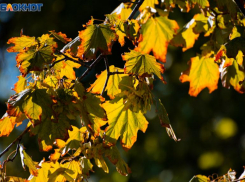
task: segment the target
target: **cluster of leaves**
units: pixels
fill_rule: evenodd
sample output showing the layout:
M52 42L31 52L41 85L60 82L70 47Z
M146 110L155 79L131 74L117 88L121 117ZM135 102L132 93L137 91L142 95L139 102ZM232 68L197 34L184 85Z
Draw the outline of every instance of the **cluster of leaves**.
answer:
M79 33L78 37L71 40L64 33L52 31L37 38L23 35L9 39L8 44L15 44L7 50L11 52L18 52L16 59L17 66L21 74L18 81L14 86L15 95L11 96L7 103L7 111L0 121L0 136L8 136L16 126L21 125L24 120L28 119L27 129L25 131L38 136L39 147L41 151L54 151L47 161L35 162L25 151L23 145L18 144L23 167L28 166L31 175L27 181L84 181L89 177L89 173L93 171L93 162L108 174L109 170L104 159L106 157L115 165L118 172L123 175L130 173L130 169L121 156L116 144L120 137L121 146L128 151L137 140L137 130L146 131L148 123L144 115L155 103L162 127L166 127L167 133L176 141L180 140L175 136L164 106L152 93L154 76L158 77L166 85L163 75L168 45L179 46L185 51L192 48L200 35L211 38L201 48L202 52L190 60L188 69L181 74L180 82L190 81L189 95L196 96L206 87L212 92L217 88L219 77L225 87L233 86L235 90L241 93L245 92L245 85L244 78L245 74L243 58L245 51L243 46L245 41L245 21L235 2L228 0L203 1L193 0L141 0L123 3L110 14L106 15L106 20L100 24L96 24L93 18L89 21ZM109 63L106 55L112 54L113 43L117 41L124 47L125 38L129 39L135 47L122 55L122 60L126 62L124 68L119 68ZM178 7L184 12L188 12L197 6L200 12L196 16L180 30L177 22L168 18L170 12ZM88 88L84 88L82 80L91 69L103 58L106 69L98 75L96 81ZM79 69L83 67L88 68L81 76L77 76L74 69ZM3 164L2 172L6 173ZM62 48L62 43L67 45ZM104 91L109 97L105 96Z
M225 173L223 176L219 176L216 174L211 175L207 177L208 176L201 175L197 175L193 176L193 178L189 181L192 182L236 182L234 181L244 182L245 180L245 172L242 173L238 179L236 176L236 171L231 169L230 168L226 175Z

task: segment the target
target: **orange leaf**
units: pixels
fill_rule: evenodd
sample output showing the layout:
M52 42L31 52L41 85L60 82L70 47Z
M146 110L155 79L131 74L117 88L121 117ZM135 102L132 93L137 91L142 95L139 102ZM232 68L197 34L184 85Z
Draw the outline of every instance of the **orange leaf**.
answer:
M50 31L53 36L57 39L63 42L63 43L67 43L71 41L72 39L71 38L67 38L67 35L62 33L63 32L59 32L57 33L53 30L51 31Z
M218 85L219 73L219 69L218 65L214 62L214 58L204 57L201 57L200 55L190 59L189 65L190 67L185 71L184 71L180 77L180 81L183 83L188 81L190 82L190 86L189 93L191 96L197 96L206 86L209 90L209 94L210 93L216 89L217 89Z

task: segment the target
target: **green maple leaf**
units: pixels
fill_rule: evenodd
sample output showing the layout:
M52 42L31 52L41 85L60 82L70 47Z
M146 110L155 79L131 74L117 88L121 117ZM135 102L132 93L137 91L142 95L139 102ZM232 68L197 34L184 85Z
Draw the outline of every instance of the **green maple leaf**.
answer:
M155 58L155 57L148 54L141 54L143 53L136 51L132 50L128 53L126 53L121 57L126 61L125 68L125 72L129 74L132 74L142 76L146 74L146 75L148 74L149 75L154 74L159 77L159 79L163 80L163 78L161 74L162 73L164 72L164 68L162 64L158 63Z
M129 108L128 110L124 110L123 98L115 103L106 102L103 106L105 109L107 113L109 126L105 129L106 133L105 140L110 143L115 144L118 138L121 137L121 141L122 145L125 149L130 149L133 145L137 139L137 134L138 130L145 132L147 128L148 124L148 123L144 116L140 111L138 113L132 112Z
M101 53L106 55L111 53L112 43L114 41L116 41L116 35L109 25L99 24L101 25L88 25L86 29L82 31L79 32L79 36L81 40L81 45L79 46L77 56L81 58L82 59L86 59L90 60L96 58L96 53L101 50Z
M48 118L45 120L44 120L38 125L33 128L31 128L31 133L34 135L38 135L39 149L43 151L48 151L52 149L53 144L57 138L58 139L67 140L68 138L68 129L71 129L71 126L69 122L69 119L64 116L60 115L60 119L59 117L58 121L53 121L49 118Z

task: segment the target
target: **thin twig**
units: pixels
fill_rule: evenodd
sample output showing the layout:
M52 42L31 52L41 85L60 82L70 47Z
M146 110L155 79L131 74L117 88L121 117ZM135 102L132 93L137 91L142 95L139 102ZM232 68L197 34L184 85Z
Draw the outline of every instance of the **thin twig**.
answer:
M139 0L137 4L136 5L128 18L128 20L129 20L133 19L134 15L135 15L139 8L142 4L144 1L145 0Z
M25 129L11 144L6 148L5 149L0 155L0 159L11 147L18 141L20 142L24 134L28 132L31 127L31 125Z
M20 145L19 146L21 139L19 139L18 142L17 146L15 151L12 152L16 152L15 153L13 157L9 159L9 158L8 156L7 160L4 161L2 165L2 168L4 168L7 162L11 162L9 161L13 162L17 155L18 154ZM12 154L11 152L10 156Z
M107 76L104 86L102 90L101 95L102 96L108 83L109 78L110 76L109 65L107 57L105 55L104 60L107 72Z
M65 60L67 58L62 58L64 59L61 59L57 61L52 63L49 67L50 68L51 68L56 64L60 62Z
M98 62L102 59L103 56L102 52L96 59L87 69L79 78L80 83L81 82L83 78L87 75ZM141 6L144 1L145 0L139 0L138 2L132 11L129 17L128 16L128 20L134 19L133 18L134 16L138 10L140 6ZM78 36L75 38L69 43L65 46L63 48L60 52L63 54L68 47L72 46L73 43L80 40L80 37ZM74 84L73 86L72 84L71 89L74 88Z
M243 14L244 18L245 16L245 9L243 5L240 0L234 0L237 5L239 9Z

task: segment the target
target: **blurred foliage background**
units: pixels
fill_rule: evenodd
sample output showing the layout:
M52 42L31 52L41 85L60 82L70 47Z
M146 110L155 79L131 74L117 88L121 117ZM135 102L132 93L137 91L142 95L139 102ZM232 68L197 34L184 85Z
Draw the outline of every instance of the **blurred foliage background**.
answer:
M127 152L121 150L122 154L132 170L132 174L127 177L122 176L116 172L115 167L111 165L109 174L105 174L101 169L94 167L95 173L91 175L89 182L131 182L135 181L152 182L185 182L190 180L194 174L198 174L211 175L215 173L221 175L226 173L231 168L237 171L239 176L243 171L243 166L245 162L245 147L244 96L231 89L223 88L219 82L219 89L209 94L207 88L203 91L195 98L188 95L189 83L181 84L179 78L181 72L187 69L187 63L189 59L200 52L200 46L208 40L201 35L193 48L183 53L180 48L169 47L167 56L166 71L163 76L167 81L167 85L163 85L159 80L155 80L154 94L160 97L168 113L177 137L181 138L180 142L176 143L167 136L165 129L161 127L158 117L156 116L154 107L145 115L150 123L145 135L141 132L138 133L138 140L131 150ZM9 45L5 44L9 38L19 36L22 28L25 35L34 36L40 36L51 30L60 31L67 34L67 36L73 38L77 36L79 31L83 29L83 25L93 16L94 18L104 20L104 15L113 11L121 2L116 0L88 0L76 1L54 0L22 0L20 1L5 1L5 3L44 3L41 12L0 12L0 114L3 115L6 110L6 102L9 96L15 93L11 89L16 81L19 74L18 70L15 66L15 53L7 53L6 49ZM41 161L43 154L47 160L48 154L43 152L38 152L37 138L25 135L22 142L26 148L27 153L36 161ZM113 55L109 55L109 63L122 67L124 63L121 58L121 54L134 46L129 41L122 49L118 43L114 44L113 49ZM191 20L194 14L198 12L197 7L187 14L183 13L177 8L170 14L170 18L176 20L181 27ZM19 155L12 164L10 161L7 166L7 175L13 175L17 176L28 177L28 172L22 168ZM5 148L25 129L24 125L17 128L6 138L0 138L0 152ZM84 84L88 86L95 80L95 74L100 72L105 69L102 61L89 76L84 79ZM7 158L7 154L0 159L2 161ZM78 76L84 70L78 70L77 72ZM10 153L15 148L11 148Z

